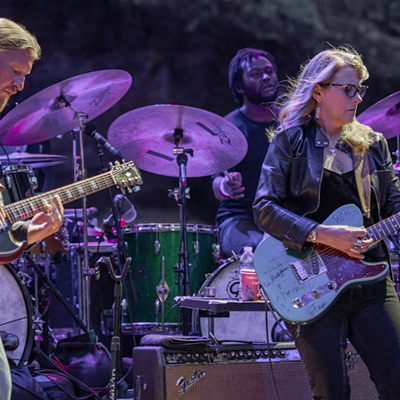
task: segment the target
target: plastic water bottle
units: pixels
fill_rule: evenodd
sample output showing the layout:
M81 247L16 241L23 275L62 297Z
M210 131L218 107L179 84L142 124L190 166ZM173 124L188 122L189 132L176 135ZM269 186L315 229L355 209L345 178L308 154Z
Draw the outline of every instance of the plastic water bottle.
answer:
M255 272L254 265L254 255L251 247L245 247L242 255L239 260L240 281L239 288L239 298L243 300L257 300L259 293L259 284L258 279Z

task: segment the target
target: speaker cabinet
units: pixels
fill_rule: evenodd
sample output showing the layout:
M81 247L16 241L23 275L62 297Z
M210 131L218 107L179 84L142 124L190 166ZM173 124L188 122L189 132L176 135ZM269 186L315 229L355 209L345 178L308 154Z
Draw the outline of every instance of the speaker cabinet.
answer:
M173 350L162 347L135 347L133 351L133 377L135 384L135 400L173 400L177 399L204 400L230 400L241 399L264 400L286 400L290 399L303 400L310 400L312 396L304 369L293 343L272 343L269 348L265 345L236 345L208 348L197 351L189 350ZM352 392L351 400L377 400L378 396L365 366L351 346L348 350L348 366Z

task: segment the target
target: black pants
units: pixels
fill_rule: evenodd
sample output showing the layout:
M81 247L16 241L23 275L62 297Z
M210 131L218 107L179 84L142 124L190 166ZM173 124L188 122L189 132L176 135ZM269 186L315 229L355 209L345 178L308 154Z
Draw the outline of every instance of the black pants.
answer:
M399 300L391 279L387 276L386 279L378 283L350 289L344 292L332 308L320 319L313 323L301 327L300 336L295 342L307 372L314 399L323 400L350 400L350 389L345 360L346 339L350 340L368 368L372 379L382 400L400 400L400 307ZM294 332L296 328L292 326L290 331Z

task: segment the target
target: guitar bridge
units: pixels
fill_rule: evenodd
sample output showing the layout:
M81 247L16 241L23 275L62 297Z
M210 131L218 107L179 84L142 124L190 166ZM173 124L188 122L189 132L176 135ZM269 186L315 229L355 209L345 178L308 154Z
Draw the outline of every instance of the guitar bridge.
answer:
M327 269L324 263L319 254L316 252L302 259L297 260L290 265L295 275L299 282L303 282L314 277L319 275L319 274L327 272Z

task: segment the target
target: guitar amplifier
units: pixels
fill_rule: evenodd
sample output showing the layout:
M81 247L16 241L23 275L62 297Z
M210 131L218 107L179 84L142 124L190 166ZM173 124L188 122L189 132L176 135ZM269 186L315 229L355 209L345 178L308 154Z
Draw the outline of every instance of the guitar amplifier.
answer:
M269 347L265 344L209 346L197 351L186 349L178 350L155 346L135 347L133 351L133 377L135 384L135 400L231 400L238 399L269 400L286 399L310 400L312 396L305 371L293 342L272 343ZM351 345L347 352L348 367L351 386L351 400L377 400L378 396L375 387L370 379L367 369Z

